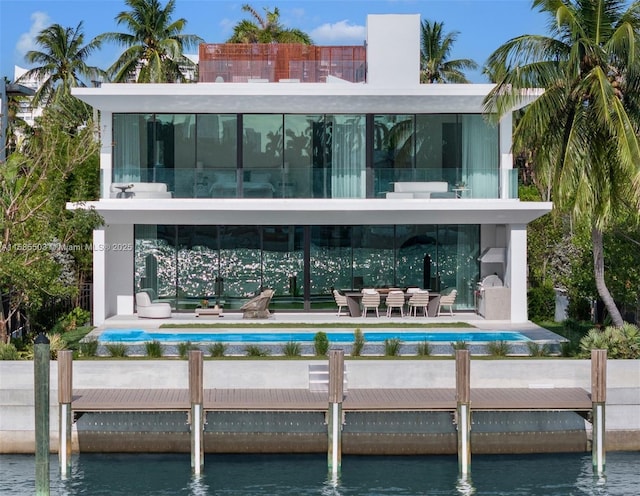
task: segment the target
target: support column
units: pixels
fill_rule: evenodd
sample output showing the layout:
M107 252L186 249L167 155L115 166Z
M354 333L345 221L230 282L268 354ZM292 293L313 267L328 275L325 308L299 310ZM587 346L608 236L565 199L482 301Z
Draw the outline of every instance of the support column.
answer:
M204 467L204 420L203 399L204 395L203 382L203 352L199 350L189 350L189 385L191 409L191 464L193 475L201 475Z
M72 400L72 350L63 350L58 352L57 360L58 364L58 392L59 414L59 442L58 453L61 477L63 479L67 479L71 472L72 436L72 410L71 406Z
M341 462L342 448L341 444L342 424L342 411L344 380L344 350L329 350L329 380L328 397L329 401L328 410L328 470L332 479L337 479L341 471Z
M50 443L50 340L43 334L39 334L34 342L34 393L35 415L35 448L36 496L48 496L50 492L49 467Z
M456 390L457 412L458 450L458 457L459 473L461 478L465 478L470 474L471 460L471 444L470 440L471 422L470 418L471 414L470 407L470 354L469 350L456 350L455 354L456 366Z
M602 475L605 471L605 459L606 455L605 440L606 427L605 422L606 384L607 350L595 349L591 351L591 386L592 408L592 456L594 475Z

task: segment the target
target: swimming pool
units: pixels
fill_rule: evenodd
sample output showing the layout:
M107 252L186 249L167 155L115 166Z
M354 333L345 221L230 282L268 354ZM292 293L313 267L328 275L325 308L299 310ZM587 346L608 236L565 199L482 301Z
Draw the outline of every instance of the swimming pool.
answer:
M98 342L105 343L121 342L126 343L137 343L157 340L162 343L178 343L188 341L192 343L210 343L214 342L237 343L283 343L291 341L303 343L313 341L316 331L280 332L179 332L175 333L147 331L140 329L105 329L98 338ZM417 343L425 341L447 343L461 341L472 343L497 341L522 342L531 341L526 336L518 332L510 331L454 331L448 330L436 331L399 331L365 331L364 336L366 341L372 343L382 343L387 339L397 338L404 342L411 343ZM335 343L352 343L355 335L350 331L325 332L330 342Z

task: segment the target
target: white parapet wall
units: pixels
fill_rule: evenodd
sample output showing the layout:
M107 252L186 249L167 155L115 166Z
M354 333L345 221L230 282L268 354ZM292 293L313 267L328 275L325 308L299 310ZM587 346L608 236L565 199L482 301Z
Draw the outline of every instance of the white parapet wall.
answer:
M591 386L591 362L587 360L548 359L528 360L471 360L471 388L558 388L579 387L589 391ZM188 388L188 362L180 360L161 360L153 361L129 359L103 361L99 360L77 361L73 364L73 383L75 389L104 388ZM0 453L34 453L34 420L33 361L0 361ZM349 390L361 388L455 388L455 360L401 360L345 360ZM326 360L213 360L204 362L204 388L278 388L307 389L309 385L309 365L327 364ZM640 362L636 360L609 360L607 364L607 397L606 428L610 439L623 439L623 443L616 443L617 448L640 450ZM52 451L56 451L58 441L57 364L54 360L51 364L50 418Z

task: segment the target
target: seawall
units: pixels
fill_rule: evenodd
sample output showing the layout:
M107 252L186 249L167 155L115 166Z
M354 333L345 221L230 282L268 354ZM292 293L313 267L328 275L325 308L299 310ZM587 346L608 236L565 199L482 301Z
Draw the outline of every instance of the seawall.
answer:
M587 360L554 359L500 360L471 360L471 388L522 388L577 387L591 391L591 362ZM73 365L73 386L78 389L107 388L188 388L188 362L179 360L134 360L76 361ZM34 423L33 361L0 361L0 453L33 453L35 440ZM249 388L309 389L309 365L327 363L322 360L205 360L204 365L204 389ZM606 449L612 451L625 450L640 451L640 360L608 360L607 367ZM345 360L349 388L455 388L455 361L439 360ZM414 444L433 443L434 449L449 453L448 445L455 441L454 427L449 417L439 414L433 416L434 427L425 426L414 437L411 431L414 421L404 422L401 417L393 417L391 424L400 420L402 432L394 432L387 418L360 416L358 420L373 435L367 438L366 443L379 443L378 447L370 446L370 453L411 452L404 449ZM485 452L499 452L508 442L509 434L482 433L482 416L477 415L478 423L471 431L476 435L474 449ZM309 444L305 451L322 451L327 439L316 425L306 437L287 441L286 433L280 433L278 442L286 451L308 438ZM56 451L58 440L57 364L54 360L51 364L51 451ZM525 441L530 452L552 451L555 434L541 430ZM155 437L168 439L164 450L184 451L185 443L188 451L188 429L183 428L173 436L156 433ZM577 437L567 444L570 450L586 450L591 426L585 422ZM100 446L112 444L112 452L132 433L124 431L108 440L109 433L97 432L91 440L102 439ZM510 413L499 422L516 424L541 422L540 418L526 418L527 413ZM74 449L82 451L89 450L90 443L79 443L78 427L74 424ZM216 450L224 450L225 437L212 434L208 437L215 440ZM247 432L243 451L252 451L252 438L260 439ZM216 418L232 425L244 424L242 418L226 418ZM349 438L346 434L355 422L355 416L351 425L345 424L345 453L349 452ZM403 450L383 446L400 437ZM145 440L132 444L131 449L145 451ZM229 445L234 446L242 437L239 433ZM494 418L487 420L488 425L497 422ZM255 415L246 422L257 422ZM256 444L255 451L266 450ZM564 451L560 442L555 449ZM282 424L286 424L289 420L282 418ZM416 445L416 453L423 449ZM185 424L181 416L178 423ZM352 452L362 452L360 447Z

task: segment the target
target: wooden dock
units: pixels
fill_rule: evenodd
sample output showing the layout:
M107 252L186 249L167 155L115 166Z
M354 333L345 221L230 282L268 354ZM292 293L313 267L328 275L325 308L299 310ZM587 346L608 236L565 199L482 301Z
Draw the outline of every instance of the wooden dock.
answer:
M489 389L472 389L471 394L471 407L477 411L588 411L592 409L591 395L585 390L580 388L493 388ZM327 392L313 392L306 389L204 389L204 411L326 411L328 403ZM72 410L76 412L94 412L117 411L139 412L162 411L187 411L191 408L188 389L74 389L72 400ZM407 388L403 389L350 389L344 396L343 411L456 411L456 389L425 389Z

